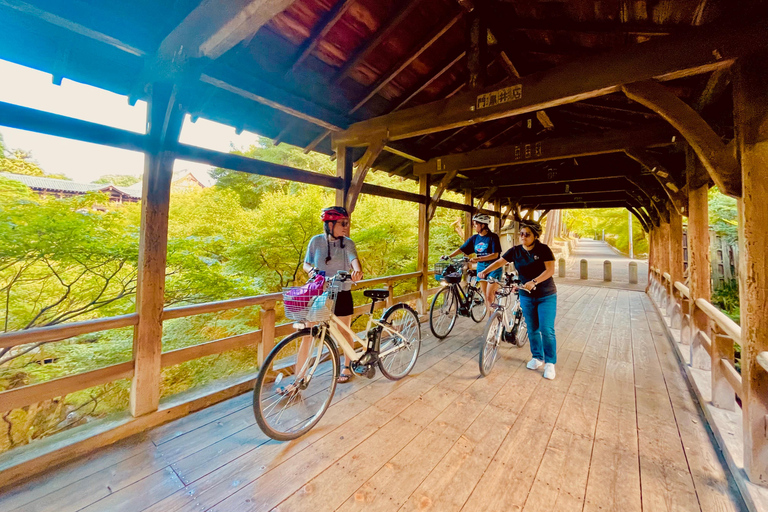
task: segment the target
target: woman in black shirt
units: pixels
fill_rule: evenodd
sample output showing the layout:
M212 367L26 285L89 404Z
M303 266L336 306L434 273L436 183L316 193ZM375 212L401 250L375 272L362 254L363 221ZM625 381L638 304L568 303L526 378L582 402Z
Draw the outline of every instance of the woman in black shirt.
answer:
M520 228L521 245L514 246L506 252L497 260L479 274L481 278L507 263L513 262L520 276L524 292L520 293L520 302L528 328L532 358L526 366L534 371L544 365L544 377L551 380L555 378L556 349L556 340L554 327L557 304L557 292L553 277L555 266L555 258L550 248L538 240L542 232L540 224L530 221L522 221Z

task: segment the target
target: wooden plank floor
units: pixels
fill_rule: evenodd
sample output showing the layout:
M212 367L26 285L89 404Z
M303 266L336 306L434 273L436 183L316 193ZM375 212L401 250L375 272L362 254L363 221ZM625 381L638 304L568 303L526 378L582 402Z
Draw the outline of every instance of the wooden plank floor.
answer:
M452 335L441 343L432 338L425 323L423 350L412 376L398 382L358 378L338 388L333 404L317 428L293 443L269 441L255 425L248 395L237 397L120 443L0 494L0 510L9 511L285 511L379 510L384 511L588 511L743 510L741 499L714 445L649 300L643 293L613 289L560 285L557 323L558 347L557 379L549 382L524 366L530 356L529 348L505 347L490 377L478 377L478 338L484 327L462 318Z

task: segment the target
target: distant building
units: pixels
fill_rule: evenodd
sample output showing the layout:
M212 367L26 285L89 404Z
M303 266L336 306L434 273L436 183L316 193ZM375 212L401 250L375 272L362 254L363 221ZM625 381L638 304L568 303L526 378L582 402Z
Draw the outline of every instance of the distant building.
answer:
M104 184L82 183L59 179L6 173L1 173L0 176L23 183L41 196L53 196L61 198L84 195L89 192L99 192L108 194L111 202L137 202L141 200L142 190L142 181L128 187L121 187L111 184ZM174 192L184 192L204 189L206 187L190 171L184 171L174 174L170 189Z

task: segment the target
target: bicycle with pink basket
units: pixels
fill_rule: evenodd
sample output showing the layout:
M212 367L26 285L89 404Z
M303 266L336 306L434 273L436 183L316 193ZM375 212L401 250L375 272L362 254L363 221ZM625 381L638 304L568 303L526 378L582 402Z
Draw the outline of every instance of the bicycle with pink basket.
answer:
M375 375L377 366L386 378L397 381L409 374L416 362L421 347L421 334L418 315L408 304L399 303L387 308L379 320L373 318L375 303L389 297L389 290L383 289L364 290L363 294L372 300L369 319L364 334L364 349L358 353L347 340L358 339L356 334L333 314L336 296L343 283L352 279L349 273L340 271L325 283L322 292L311 286L284 289L285 316L294 321L298 331L280 341L268 355L258 373L254 391L253 407L256 420L265 434L274 439L282 441L295 439L306 433L318 423L331 403L340 371L339 349L343 350L354 374L371 378Z

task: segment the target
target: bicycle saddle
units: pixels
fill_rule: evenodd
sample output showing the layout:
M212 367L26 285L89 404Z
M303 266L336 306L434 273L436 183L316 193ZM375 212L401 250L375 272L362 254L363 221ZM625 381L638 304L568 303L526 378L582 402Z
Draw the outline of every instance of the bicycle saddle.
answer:
M389 295L389 290L385 289L370 289L363 292L364 296L370 298L377 300L381 300L386 299Z

